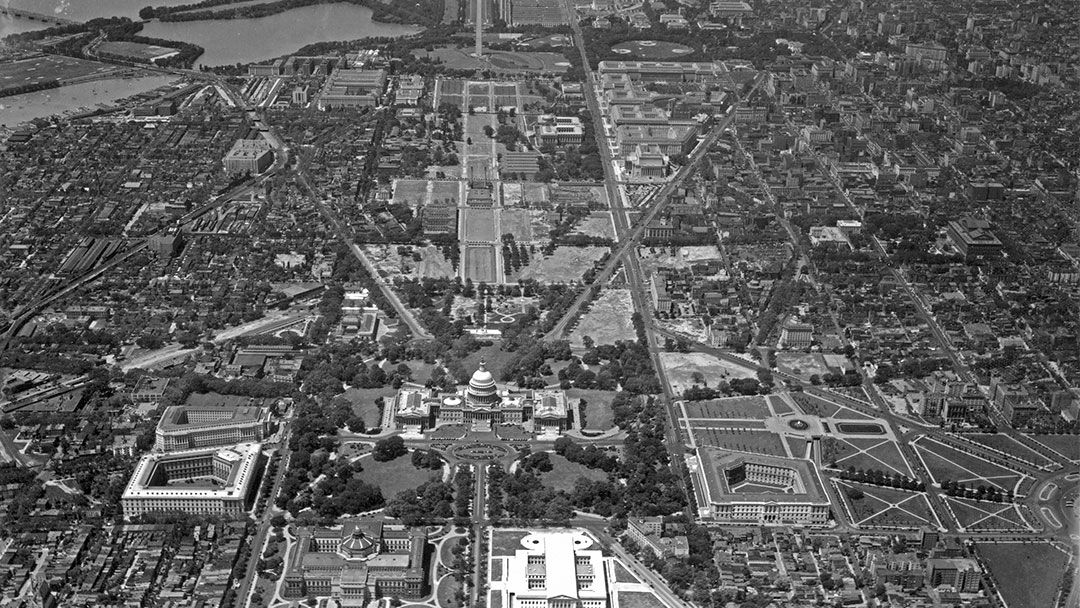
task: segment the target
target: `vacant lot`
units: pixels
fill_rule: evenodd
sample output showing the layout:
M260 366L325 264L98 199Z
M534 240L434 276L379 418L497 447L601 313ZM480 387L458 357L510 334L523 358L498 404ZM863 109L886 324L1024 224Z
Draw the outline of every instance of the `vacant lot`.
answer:
M417 267L418 273L420 278L452 278L457 275L452 264L442 253L439 248L429 245L422 248L421 253L422 258Z
M557 490L572 492L578 478L583 477L596 481L601 481L607 479L607 474L597 469L590 469L582 465L570 462L560 455L550 453L550 458L553 465L553 470L542 474L541 479L547 485Z
M605 238L615 238L615 230L612 221L611 213L607 211L598 211L591 213L589 217L581 221L575 228L572 233Z
M465 231L464 240L471 242L497 242L499 235L496 234L495 212L491 209L467 209L465 212Z
M1067 555L1048 543L1032 543L984 544L980 543L976 546L978 552L986 563L997 582L999 589L1009 608L1052 606L1060 580L1066 573Z
M482 282L493 284L497 282L496 269L496 258L497 252L495 246L471 246L466 248L465 263L465 277L477 283Z
M809 380L812 375L822 376L830 372L823 356L817 353L779 352L777 356L777 367L780 372L795 375L805 380Z
M370 457L363 457L360 461L364 469L356 476L364 481L378 486L386 500L390 500L400 492L406 490L411 490L430 480L438 480L441 476L441 471L435 471L424 469L418 469L412 465L410 457L407 455L388 462L379 462Z
M531 227L531 219L528 210L522 209L504 209L500 211L501 232L504 234L508 233L513 235L516 242L521 243L528 243L533 241L533 237Z
M569 402L579 399L586 400L585 410L586 430L597 431L605 431L614 427L613 416L613 411L610 406L612 398L612 393L608 391L588 390L574 388L567 391L567 398Z
M521 270L520 279L533 279L543 283L566 283L580 280L584 272L610 250L605 247L558 247L551 256L539 256L532 258L529 265Z
M756 378L756 372L749 367L739 366L704 353L678 353L664 352L659 355L665 371L675 393L680 394L694 384L695 374L702 374L709 386L714 386L721 380L728 381L739 378Z
M448 201L455 205L459 204L460 198L460 186L458 181L434 181L432 184L432 193L431 200L443 202Z
M576 347L583 346L585 336L590 336L596 345L613 344L619 340L636 340L636 332L632 323L632 317L634 310L631 292L626 289L607 289L602 292L591 305L587 313L582 316L571 333L570 338L571 344Z

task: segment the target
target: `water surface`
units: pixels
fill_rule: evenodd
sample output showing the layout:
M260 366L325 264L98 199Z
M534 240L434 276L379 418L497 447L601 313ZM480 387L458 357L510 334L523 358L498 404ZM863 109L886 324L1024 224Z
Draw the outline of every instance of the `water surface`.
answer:
M0 126L12 127L31 120L77 111L81 108L91 109L100 104L107 104L172 83L178 79L172 76L149 76L137 78L103 80L66 86L59 88L0 98Z

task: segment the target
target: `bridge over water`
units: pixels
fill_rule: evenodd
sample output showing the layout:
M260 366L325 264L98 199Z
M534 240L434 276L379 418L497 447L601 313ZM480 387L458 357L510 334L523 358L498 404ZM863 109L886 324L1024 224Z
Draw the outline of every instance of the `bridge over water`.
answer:
M4 15L42 22L54 25L75 25L81 22L56 16L15 8L0 6L0 15Z

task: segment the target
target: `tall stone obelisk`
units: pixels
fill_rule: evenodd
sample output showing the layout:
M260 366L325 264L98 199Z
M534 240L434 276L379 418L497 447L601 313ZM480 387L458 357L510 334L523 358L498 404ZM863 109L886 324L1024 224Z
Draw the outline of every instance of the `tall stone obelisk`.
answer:
M475 55L478 59L482 57L482 43L483 11L482 9L484 0L474 0L476 6L475 27Z

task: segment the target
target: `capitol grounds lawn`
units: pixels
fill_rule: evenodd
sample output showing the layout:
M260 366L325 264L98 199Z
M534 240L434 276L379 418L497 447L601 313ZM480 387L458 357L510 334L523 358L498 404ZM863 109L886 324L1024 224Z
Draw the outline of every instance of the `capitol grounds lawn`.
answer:
M363 469L357 476L363 481L378 486L386 500L390 501L401 491L413 489L428 481L441 478L441 470L418 469L412 465L411 455L406 455L387 462L379 462L370 457L365 457L360 461Z
M658 599L652 592L618 591L619 608L665 608L665 604Z
M479 366L480 360L484 359L486 369L490 372L498 383L502 383L502 371L506 364L514 357L515 353L505 351L501 350L498 344L483 347L479 350L467 356L462 362L467 373L471 375ZM468 378L465 378L464 383L468 383Z
M609 391L591 390L573 388L566 391L568 405L579 399L584 399L586 403L584 416L586 425L584 430L593 431L605 431L614 427L614 418L613 411L610 406L613 394Z
M1052 606L1061 577L1066 573L1067 555L1047 543L1012 543L988 544L978 543L976 549L995 577L1000 591L1008 606L1023 607Z
M368 389L351 388L341 395L351 403L354 414L362 417L365 425L368 429L382 426L378 408L375 404L376 399L383 397L388 407L392 406L397 390L390 387L382 387L384 388Z
M578 477L585 477L594 481L602 481L607 479L607 474L598 469L590 469L580 464L574 463L557 454L550 454L550 458L553 465L552 471L541 474L541 479L545 484L557 490L572 492Z
M437 593L438 605L444 608L459 608L461 605L454 599L456 593L460 587L460 583L451 574L442 579L439 583L437 589Z

